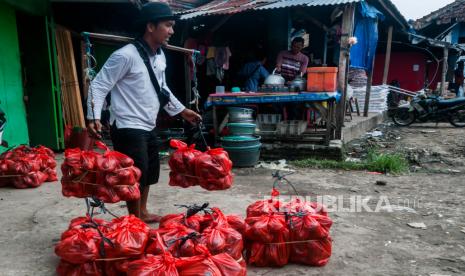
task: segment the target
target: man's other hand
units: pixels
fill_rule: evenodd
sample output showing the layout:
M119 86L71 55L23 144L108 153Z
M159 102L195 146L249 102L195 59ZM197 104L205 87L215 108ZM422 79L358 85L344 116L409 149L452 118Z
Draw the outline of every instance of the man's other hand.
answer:
M190 109L185 108L180 114L182 117L184 119L194 125L202 121L202 117L197 113Z

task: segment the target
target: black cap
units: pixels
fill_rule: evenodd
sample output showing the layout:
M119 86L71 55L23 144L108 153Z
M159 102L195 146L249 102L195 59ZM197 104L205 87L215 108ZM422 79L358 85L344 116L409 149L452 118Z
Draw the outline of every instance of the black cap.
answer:
M173 13L170 7L166 3L158 2L150 2L143 5L140 12L139 16L135 23L138 26L145 24L149 22L171 20L175 20L179 18L178 16Z

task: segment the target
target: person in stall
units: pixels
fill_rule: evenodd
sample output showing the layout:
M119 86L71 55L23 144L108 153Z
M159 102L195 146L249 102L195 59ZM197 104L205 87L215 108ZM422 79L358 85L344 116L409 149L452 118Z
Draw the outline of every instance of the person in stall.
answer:
M281 51L278 55L276 63L276 71L280 73L287 83L288 83L295 79L296 77L301 76L306 72L309 61L309 59L306 55L301 52L304 47L304 39L301 37L295 37L291 43L291 49L287 50ZM297 103L290 103L286 104L279 104L275 106L275 111L282 111L287 119L292 120L296 120L301 119L303 112L303 107Z
M135 166L141 170L142 174L140 181L141 196L139 200L127 202L128 211L148 223L160 221L160 216L148 212L147 205L150 185L158 182L160 167L156 125L156 120L162 107L171 116L179 115L188 122L195 123L201 120L200 115L193 111L184 107L168 88L166 81L165 71L167 64L161 46L166 44L172 35L176 17L166 3L158 2L149 2L143 6L136 24L138 31L137 37L134 42L119 49L111 55L90 85L87 107L88 130L94 136L100 139L102 126L101 121L102 108L107 94L111 92L111 138L115 150L125 154L134 160Z
M264 80L269 76L269 72L265 69L264 65L267 59L263 51L257 51L254 55L254 57L241 68L238 73L239 81L243 87L243 91L250 92L257 92L259 85L260 81Z
M284 78L288 82L292 81L298 76L305 74L306 72L309 61L309 59L306 55L301 52L304 47L304 39L301 37L295 37L292 41L290 50L285 50L280 52L277 57L276 64L276 71L280 73Z

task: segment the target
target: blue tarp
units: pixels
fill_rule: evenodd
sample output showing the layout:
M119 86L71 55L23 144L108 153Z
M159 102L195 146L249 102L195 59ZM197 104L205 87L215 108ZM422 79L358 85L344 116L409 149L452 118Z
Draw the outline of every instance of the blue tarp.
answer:
M384 15L379 11L365 2L361 2L357 8L355 20L355 25L354 36L357 37L358 43L352 46L350 54L351 64L351 68L360 68L369 71L372 69L373 62L376 52L378 37L378 20L384 20Z

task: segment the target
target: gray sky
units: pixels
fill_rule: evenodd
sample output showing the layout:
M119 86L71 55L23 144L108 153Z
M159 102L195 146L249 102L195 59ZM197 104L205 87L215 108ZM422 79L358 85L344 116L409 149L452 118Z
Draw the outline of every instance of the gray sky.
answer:
M422 17L428 14L433 11L434 11L451 3L455 0L391 0L396 6L404 16L407 20L412 19L417 19Z

